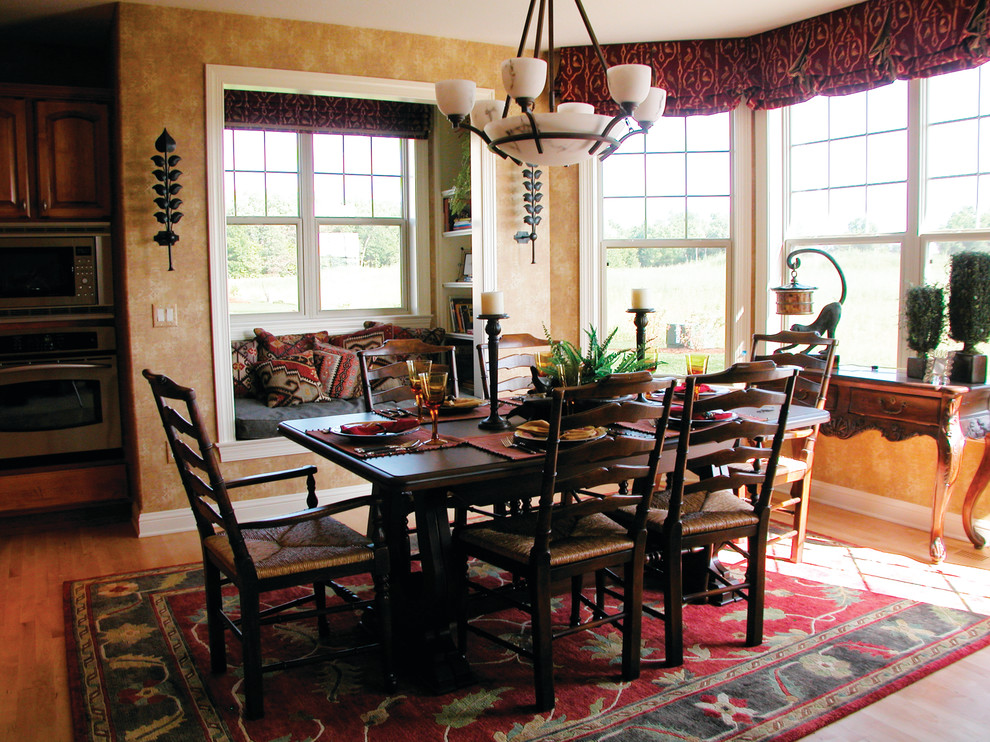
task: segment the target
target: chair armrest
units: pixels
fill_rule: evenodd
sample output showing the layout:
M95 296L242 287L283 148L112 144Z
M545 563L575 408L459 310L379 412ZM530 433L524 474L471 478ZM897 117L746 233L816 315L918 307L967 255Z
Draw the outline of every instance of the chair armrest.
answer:
M231 480L227 480L225 484L228 489L290 479L310 475L315 475L318 468L314 465L308 465L293 469L247 476Z
M294 524L333 515L364 506L373 506L376 501L375 496L363 496L336 503L304 510L284 515L247 522L239 523L240 529L252 529L276 527Z

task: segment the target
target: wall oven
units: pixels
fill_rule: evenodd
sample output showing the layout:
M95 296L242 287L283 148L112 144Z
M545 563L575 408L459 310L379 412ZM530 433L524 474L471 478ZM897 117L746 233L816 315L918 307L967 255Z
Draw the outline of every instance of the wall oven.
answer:
M113 303L111 247L108 227L95 224L47 224L43 225L4 225L0 230L0 316L43 316L47 314L86 313L97 311L111 312Z
M0 467L23 464L25 459L44 456L47 462L56 463L58 455L70 461L73 455L118 448L122 446L119 401L119 384L113 327L72 323L58 324L48 323L25 329L0 326Z

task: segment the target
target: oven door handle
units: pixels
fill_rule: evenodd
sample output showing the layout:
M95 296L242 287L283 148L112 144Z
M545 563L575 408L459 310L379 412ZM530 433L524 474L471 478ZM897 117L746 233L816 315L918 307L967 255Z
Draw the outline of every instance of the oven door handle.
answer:
M78 363L50 363L48 364L25 364L0 368L0 374L6 374L18 372L22 372L26 370L41 370L88 369L112 369L112 364Z

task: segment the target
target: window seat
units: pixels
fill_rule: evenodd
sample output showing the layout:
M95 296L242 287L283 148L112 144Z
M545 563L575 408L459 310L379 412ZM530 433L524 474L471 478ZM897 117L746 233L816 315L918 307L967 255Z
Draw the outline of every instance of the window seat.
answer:
M283 407L269 407L261 400L250 398L235 398L235 434L237 440L254 440L275 437L277 433L277 425L284 420L312 418L331 415L355 413L365 411L363 397L348 399L335 398L325 402L313 402Z

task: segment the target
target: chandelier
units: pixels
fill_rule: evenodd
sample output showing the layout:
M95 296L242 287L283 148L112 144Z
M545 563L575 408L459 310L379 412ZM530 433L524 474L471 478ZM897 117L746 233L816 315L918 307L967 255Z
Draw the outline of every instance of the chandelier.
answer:
M522 57L533 20L537 0L531 0L516 57L503 61L501 68L503 84L508 94L503 105L491 100L475 101L476 83L469 80L446 80L435 83L437 105L453 126L466 129L481 137L492 151L519 164L548 165L572 165L594 156L605 159L629 136L646 132L663 113L667 91L651 86L652 70L648 65L624 64L609 67L580 0L575 2L607 81L609 93L621 110L615 117L596 114L591 103L567 102L555 106L553 86L548 86L549 112L534 112L534 102L551 79L548 61L539 58L544 25L548 34L548 59L554 60L554 25L552 0L548 17L546 0L540 0L532 57ZM512 99L522 112L509 116Z

